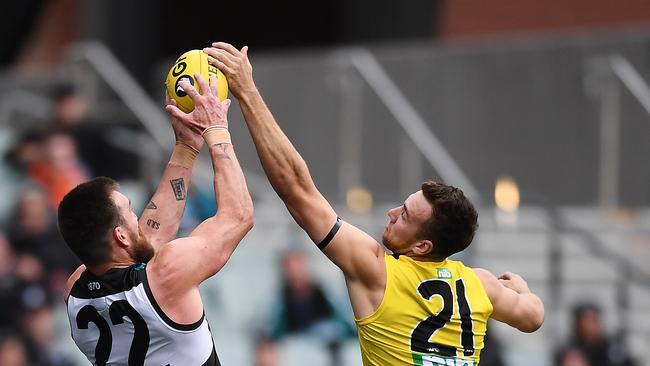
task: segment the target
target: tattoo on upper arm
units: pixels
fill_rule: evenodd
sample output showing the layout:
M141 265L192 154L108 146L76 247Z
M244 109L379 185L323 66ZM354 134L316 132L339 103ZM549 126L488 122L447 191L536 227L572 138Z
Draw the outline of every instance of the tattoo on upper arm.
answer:
M156 230L158 230L160 227L160 223L154 220L150 219L148 219L146 225Z
M217 158L223 160L232 160L226 151L226 150L229 144L227 143L220 143L222 144L217 144L217 147L221 149L221 151L217 152Z
M186 198L186 190L183 178L178 178L176 179L171 179L170 181L175 197L176 200L185 200Z
M157 205L152 201L150 201L148 205L147 204L146 209L150 209L153 210L157 209Z

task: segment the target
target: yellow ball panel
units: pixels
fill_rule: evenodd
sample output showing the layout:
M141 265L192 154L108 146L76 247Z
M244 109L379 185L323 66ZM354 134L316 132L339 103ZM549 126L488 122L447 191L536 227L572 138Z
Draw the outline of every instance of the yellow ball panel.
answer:
M228 84L225 75L215 67L208 64L208 55L201 50L192 50L185 53L178 58L168 73L166 80L167 94L177 102L178 108L187 113L191 112L195 108L191 99L179 85L180 81L185 79L196 88L199 93L202 93L201 89L194 77L194 73L199 72L209 82L210 76L216 76L218 85L220 101L226 99L228 95Z

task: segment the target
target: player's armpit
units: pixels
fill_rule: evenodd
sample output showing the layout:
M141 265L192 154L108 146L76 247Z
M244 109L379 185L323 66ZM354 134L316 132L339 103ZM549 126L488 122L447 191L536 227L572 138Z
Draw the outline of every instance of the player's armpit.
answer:
M354 281L360 281L369 288L383 288L385 284L385 274L384 251L382 247L371 237L367 233L348 223L343 222L340 228L329 244L324 248L323 252L344 272L346 279Z
M544 306L540 298L531 292L527 291L519 293L514 290L503 285L493 274L486 270L475 268L474 270L481 281L490 300L493 306L493 312L491 317L514 327L524 332L533 332L540 328L544 319Z
M229 215L219 213L214 217L208 218L195 229L189 237L177 239L164 246L152 259L148 265L148 273L152 273L156 280L163 284L165 288L171 292L177 291L182 292L193 288L219 271L226 263L239 243L252 227L252 218Z
M312 188L301 191L299 187L294 188L293 192L283 199L289 211L296 221L306 232L315 244L319 246L325 255L342 270L348 281L361 281L365 287L372 289L377 287L382 289L385 282L384 250L379 243L363 231L348 223L342 221L337 228L337 215L332 207L312 184Z

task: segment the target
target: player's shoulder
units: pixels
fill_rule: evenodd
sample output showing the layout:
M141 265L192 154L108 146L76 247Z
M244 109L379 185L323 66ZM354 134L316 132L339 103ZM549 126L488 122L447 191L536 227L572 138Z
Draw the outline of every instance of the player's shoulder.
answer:
M86 266L82 264L73 272L67 281L66 286L64 293L64 301L68 302L67 301L67 300L72 289L77 280L81 277L82 273L86 270Z
M486 293L490 299L490 300L494 300L500 293L503 287L495 275L491 272L485 269L481 268L470 268L477 276L481 282Z
M489 271L485 269L481 268L471 268L467 267L472 271L473 271L486 288L494 286L499 284L497 279L496 276Z

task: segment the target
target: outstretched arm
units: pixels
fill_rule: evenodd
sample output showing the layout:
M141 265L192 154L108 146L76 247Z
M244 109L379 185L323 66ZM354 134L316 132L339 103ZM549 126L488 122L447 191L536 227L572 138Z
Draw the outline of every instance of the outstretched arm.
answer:
M141 215L139 221L140 231L145 235L156 251L163 245L176 238L182 216L186 205L187 191L189 187L192 170L195 160L203 144L203 139L200 134L196 133L186 126L176 117L172 115L171 122L176 140L176 144L169 162L166 166L159 184L154 194ZM175 105L175 102L167 97L167 104Z
M473 269L481 281L493 306L493 312L491 317L514 327L524 332L533 332L540 328L544 320L544 306L540 298L529 290L527 283L522 277L516 274L509 272L502 274L498 279L489 271L477 268Z
M253 221L253 210L252 201L245 182L244 176L233 149L230 139L226 115L230 101L219 101L216 80L211 80L210 85L197 73L195 77L205 95L200 95L189 83L185 82L180 84L195 103L195 109L187 115L174 106L168 105L167 110L186 125L201 133L208 144L213 164L215 197L218 209L217 213L200 224L188 237L175 240L163 248L152 260L151 272L157 283L162 285L164 293L181 295L193 289L203 281L218 272L225 264L241 240L252 227Z
M228 78L230 91L237 97L262 165L271 184L295 220L306 232L316 244L320 244L337 222L337 215L332 207L316 188L305 162L278 125L255 85L252 74L252 67L248 58L248 50L245 46L241 51L226 43L219 42L213 44L213 48L203 49L209 56L209 62L220 69ZM385 272L383 250L376 241L362 231L349 224L343 223L340 229L323 251L345 274L349 287L360 286L364 290L377 290L383 294L385 280ZM351 294L353 306L357 315L364 312L359 312L354 293L360 293L352 290Z

